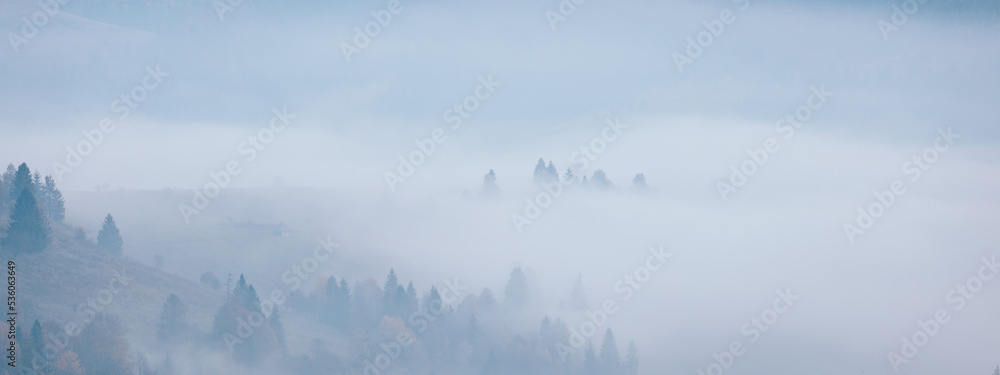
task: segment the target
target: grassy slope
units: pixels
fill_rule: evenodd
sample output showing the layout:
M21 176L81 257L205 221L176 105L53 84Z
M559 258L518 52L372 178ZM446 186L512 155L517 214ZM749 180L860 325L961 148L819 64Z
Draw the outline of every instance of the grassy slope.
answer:
M48 249L40 254L22 255L17 258L18 292L22 308L21 319L26 329L33 319L83 322L83 317L74 312L75 307L90 298L97 299L103 289L107 289L117 273L123 271L129 283L104 309L120 317L128 329L133 342L143 347L153 342L160 309L169 294L175 293L188 305L188 321L202 334L209 331L215 313L221 304L224 292L212 290L196 282L112 255L89 241L80 241L72 237L70 228L60 226L54 229L54 241ZM305 317L290 313L282 313L290 349L293 354L303 354L314 339L321 338L332 344L335 349L343 349L344 343L334 331Z

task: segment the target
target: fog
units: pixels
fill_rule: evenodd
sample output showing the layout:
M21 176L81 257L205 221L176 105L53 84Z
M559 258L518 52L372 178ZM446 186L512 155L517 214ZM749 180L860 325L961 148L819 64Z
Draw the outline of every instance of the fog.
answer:
M359 334L322 321L326 277L344 278L356 289L369 279L381 287L391 267L404 287L411 279L422 299L432 285L443 291L461 285L447 315L463 326L468 318L460 303L488 287L503 306L495 316L474 308L488 344L464 344L438 353L430 337L420 348L431 360L409 352L379 373L548 373L540 369L491 368L494 354L514 352L511 336L535 341L543 317L560 318L575 332L590 321L599 327L584 339L600 349L606 328L612 329L623 358L630 340L638 349L638 373L988 374L998 367L1000 287L991 282L1000 220L1000 126L1000 6L994 1L867 2L803 1L482 2L424 1L381 2L68 1L28 38L22 28L43 4L18 0L0 4L0 27L9 41L0 45L0 161L53 177L65 199L65 221L51 223L54 241L39 255L4 247L23 267L25 309L19 327L26 336L33 319L63 323L86 296L52 296L36 269L106 278L43 264L45 252L69 259L96 240L106 214L112 214L123 239L119 260L167 282L148 282L140 277L107 307L125 323L131 352L143 353L159 373L306 373L296 358L313 355L316 338L330 345L326 355L344 363L316 373L372 373L362 362L375 359L378 349L358 355L353 346ZM285 358L255 366L242 363L232 349L203 350L229 296L196 283L207 270L224 279L244 274L264 302L273 290L295 294L303 301L279 307L287 346ZM173 292L189 305L190 338L158 343L155 322L165 297ZM286 276L329 241L340 245L291 291ZM505 305L505 287L518 267L527 276L528 305L515 309ZM583 350L570 336L560 373L587 373ZM355 40L375 14L391 15L363 48ZM568 308L578 275L587 294L586 307ZM377 322L357 329L372 336L385 328ZM77 227L83 230L85 247L69 240ZM605 174L614 187L601 189L595 173ZM550 161L558 170L554 182L543 174ZM777 312L772 324L744 325ZM497 193L483 180L495 172ZM543 158L542 176L531 168Z

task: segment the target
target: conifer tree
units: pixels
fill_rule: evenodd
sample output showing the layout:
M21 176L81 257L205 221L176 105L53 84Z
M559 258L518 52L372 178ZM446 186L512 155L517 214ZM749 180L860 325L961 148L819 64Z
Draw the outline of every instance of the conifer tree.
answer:
M0 213L5 213L9 205L9 201L12 199L7 187L7 183L2 175L0 175Z
M114 254L121 255L123 242L118 228L111 214L108 214L97 236L97 241L99 245Z
M285 333L283 324L280 319L279 312L277 307L275 307L272 314L268 318L268 323L275 335L277 343L282 352L283 357L288 355L288 350L286 342Z
M623 361L623 366L625 375L638 375L639 357L638 352L636 347L634 341L630 341L627 353Z
M405 296L406 300L407 312L405 316L407 317L418 309L418 296L412 281L410 281L407 286L405 291L406 295Z
M516 267L511 273L510 278L505 288L505 301L504 301L508 308L521 309L527 306L529 293L528 288L527 279L520 267Z
M568 184L569 183L573 183L576 181L576 177L573 173L571 168L567 168L565 173L563 177L563 181Z
M392 268L391 268L384 285L383 290L383 315L397 316L397 311L395 301L395 295L399 286L397 275Z
M558 181L559 175L558 177L558 172L553 162L550 160L545 170L546 179L545 177L546 182L551 182Z
M45 177L44 184L40 189L44 198L44 209L50 220L59 223L63 222L65 217L65 204L63 196L56 186L53 178L50 175Z
M187 307L176 294L170 294L162 307L157 328L157 338L162 341L169 341L177 337L184 332L187 326Z
M592 343L588 340L587 344L584 351L584 374L595 375L599 373L600 367L600 363L595 350Z
M484 176L483 180L482 193L487 196L495 196L499 193L499 189L496 180L496 175L492 169Z
M617 374L621 366L621 362L616 342L614 335L610 329L607 329L603 339L600 354L600 361L605 373L610 374Z
M22 189L10 217L10 224L5 238L0 242L5 252L12 255L38 253L45 249L50 241L50 229L42 214L36 201L30 189Z
M633 190L640 192L647 190L647 186L645 176L641 173L637 173L632 180L633 184Z
M4 189L8 192L7 199L12 202L19 195L17 191L15 193L14 182L17 170L13 163L10 163L7 167L0 180L2 180L4 185Z
M537 185L545 181L546 171L546 163L541 157L536 164L533 174L533 180Z
M14 175L12 186L13 187L12 191L15 196L20 196L21 192L25 189L31 189L33 184L30 170L26 164L27 163L21 163L18 167ZM33 190L31 194L34 194Z
M600 189L608 190L614 187L613 183L609 180L603 170L598 169L594 172L590 181L594 186Z
M439 314L443 311L444 307L441 295L434 285L426 295L424 299L424 304L423 308L425 313L429 313L433 315Z

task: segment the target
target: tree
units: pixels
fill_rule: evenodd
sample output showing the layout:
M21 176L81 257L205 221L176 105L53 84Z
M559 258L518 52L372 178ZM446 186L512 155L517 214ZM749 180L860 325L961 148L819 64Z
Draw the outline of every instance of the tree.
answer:
M568 184L570 183L574 183L576 181L576 177L573 173L571 168L567 168L565 173L563 177L564 182Z
M558 173L556 168L553 162L550 160L547 166L545 171L546 173L546 181L549 182L558 181Z
M383 315L396 316L398 312L395 303L395 295L399 286L397 275L392 268L391 268L384 285L383 290Z
M212 329L213 337L226 347L229 353L236 362L243 364L251 364L265 361L279 349L276 336L270 325L262 323L256 326L248 326L248 322L252 320L257 321L266 319L257 312L252 312L243 307L237 300L231 300L221 306L214 318ZM250 329L247 336L247 326Z
M538 184L545 182L546 170L546 163L541 157L536 164L533 175L533 181Z
M10 218L11 222L6 237L0 243L6 252L12 255L38 253L45 249L50 241L50 229L47 222L43 218L36 201L30 189L22 189Z
M520 267L516 267L511 273L510 278L505 288L505 304L510 308L517 309L521 309L527 306L529 294L527 280L526 276Z
M170 294L164 304L159 317L159 322L157 326L157 338L162 341L171 341L186 331L187 325L187 307L176 294Z
M630 341L627 353L623 361L623 366L625 375L638 375L639 358L637 349L635 345L634 341ZM993 374L996 375L1000 375L1000 374Z
M0 179L2 179L4 186L4 190L8 192L8 196L6 198L10 200L16 199L20 192L16 192L14 186L14 182L17 171L17 169L12 162L7 166L6 170Z
M410 281L407 286L405 290L406 310L406 317L408 317L417 310L418 306L418 296L412 281Z
M491 169L484 177L483 179L482 194L486 196L495 196L499 194L499 190L498 186L496 182L496 177L494 171Z
M268 318L268 323L275 335L277 343L282 352L283 357L288 355L288 349L286 343L285 333L283 323L281 322L279 312L277 307L275 307L272 314Z
M40 189L42 193L45 212L51 220L60 223L64 221L65 215L65 204L64 199L61 193L55 185L54 179L50 175L45 177L44 182Z
M434 285L432 286L428 293L424 296L423 307L424 312L432 315L438 315L443 311L444 307L442 298L439 292Z
M11 200L11 196L12 194L8 192L7 182L4 180L4 176L0 175L0 213L4 213L9 205L9 201Z
M339 329L343 333L347 333L349 328L351 308L351 293L349 285L346 279L342 279L338 286L336 278L332 276L327 280L326 289L327 306L326 319L332 326Z
M123 242L120 233L111 214L108 214L106 217L102 227L97 236L97 241L100 246L114 254L121 255Z
M207 271L201 275L200 280L201 283L213 289L213 291L217 291L220 286L220 281L211 271Z
M600 362L598 358L595 350L592 343L588 340L587 344L584 351L584 374L595 375L599 373L600 367Z
M13 178L12 193L18 196L26 189L32 189L33 185L31 172L26 163L21 163L18 167ZM36 192L32 191L32 195Z
M592 177L590 181L594 186L600 189L607 190L612 189L614 186L612 182L608 178L603 170L598 169L594 172Z
M88 375L132 375L134 366L131 360L131 351L130 346L125 336L125 329L118 318L102 312L97 314L94 318L81 332L77 337L75 348L78 348L79 360Z
M633 190L638 192L642 192L648 189L645 178L643 173L639 173L634 176L632 181L633 185Z
M479 295L477 299L477 308L484 313L495 313L497 309L497 302L492 292L489 288L484 288Z
M243 274L242 273L231 295L231 300L250 312L262 312L259 298L253 286L247 283Z
M600 354L600 360L601 364L604 369L604 373L609 374L617 374L621 367L621 362L615 338L611 330L612 329L607 329L603 339Z

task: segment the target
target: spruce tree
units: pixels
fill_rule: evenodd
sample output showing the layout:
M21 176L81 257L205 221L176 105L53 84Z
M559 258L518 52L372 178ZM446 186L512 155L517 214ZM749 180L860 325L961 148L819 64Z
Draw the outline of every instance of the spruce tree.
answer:
M633 190L640 192L645 191L647 188L646 180L643 173L637 173L632 180L633 184Z
M282 352L282 356L287 356L288 352L285 335L284 327L281 321L277 306L275 307L273 312L268 318L268 323L275 335L276 340L278 345Z
M546 170L546 163L541 157L536 164L533 174L533 180L537 185L545 181L547 171Z
M621 366L621 362L615 338L611 330L612 329L607 329L603 339L600 354L600 361L605 370L604 372L608 374L617 374Z
M0 180L2 180L4 185L4 189L8 192L7 198L8 202L12 202L19 195L14 189L14 182L16 174L17 169L12 162L7 167Z
M39 197L41 194L39 194L42 186L43 186L43 182L41 176L39 172L35 171L32 175L32 179L31 188L33 189L32 193Z
M418 309L418 296L412 281L410 281L407 286L405 291L405 295L407 312L407 317Z
M10 218L10 224L6 237L0 242L5 252L12 255L38 253L45 249L50 241L50 229L42 214L36 201L30 189L22 189Z
M101 230L98 232L97 241L99 245L114 254L121 254L123 242L115 222L111 214L107 214Z
M32 176L30 170L26 164L27 163L21 163L18 167L14 175L12 186L12 191L15 196L20 196L21 192L25 189L31 189L33 184L32 181Z
M573 173L571 168L567 168L565 173L563 177L564 182L567 183L573 183L576 181L576 177Z
M558 174L557 169L552 161L550 160L546 168L546 182L551 182L558 181L559 177Z
M11 194L8 192L7 183L2 175L0 175L0 213L5 213L9 205L9 201L11 200Z
M482 194L488 196L494 196L498 195L499 191L498 186L496 182L496 176L492 168L484 177L483 179Z
M65 204L63 196L56 186L53 178L50 175L45 177L44 182L40 189L44 198L43 202L45 211L50 220L59 223L63 222L65 217Z
M584 364L583 362L584 370L584 374L592 375L593 374L598 374L600 369L600 362L598 358L595 350L592 343L588 340L586 346L584 350Z
M398 312L395 302L395 295L399 285L397 276L393 269L391 268L383 288L383 301L382 305L383 309L383 315L396 316Z
M505 288L505 302L508 308L521 309L527 306L528 302L528 288L527 279L520 267L516 267L511 273L510 278Z
M608 190L614 187L613 183L609 180L603 170L598 169L594 172L592 177L590 181L594 186L600 189Z
M444 310L444 306L442 298L439 292L434 285L432 286L429 292L425 295L423 303L423 310L425 314L429 314L433 316L441 314Z
M627 353L623 361L624 373L627 375L638 375L639 358L637 349L635 345L634 341L630 341Z
M176 294L170 294L162 307L157 328L157 338L162 341L169 341L177 337L185 331L187 324L187 307Z

